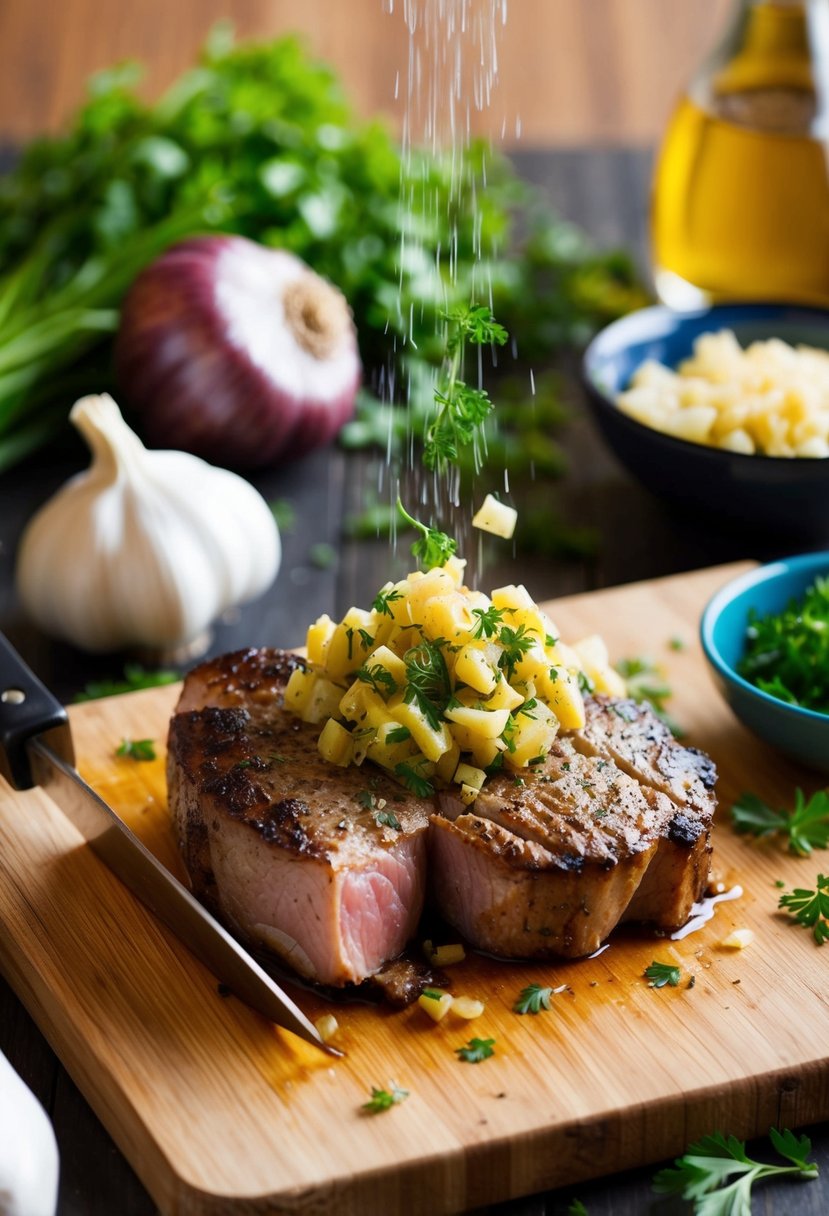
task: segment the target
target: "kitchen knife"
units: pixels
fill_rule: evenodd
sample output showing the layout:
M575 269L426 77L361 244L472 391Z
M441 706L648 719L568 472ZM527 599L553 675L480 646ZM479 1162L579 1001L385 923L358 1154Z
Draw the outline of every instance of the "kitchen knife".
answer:
M0 773L17 790L41 786L78 830L98 857L191 951L234 994L262 1016L336 1057L340 1052L324 1043L314 1025L255 961L158 860L84 780L74 766L74 751L67 712L30 670L0 632Z

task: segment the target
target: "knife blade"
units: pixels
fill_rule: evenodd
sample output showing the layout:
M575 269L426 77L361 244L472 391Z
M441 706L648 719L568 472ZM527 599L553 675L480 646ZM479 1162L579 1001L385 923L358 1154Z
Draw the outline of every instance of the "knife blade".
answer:
M86 782L75 767L71 728L66 710L29 669L4 635L0 632L0 772L16 790L41 786L78 830L98 857L230 991L262 1016L333 1056L343 1054L323 1041L318 1031L292 1000L227 931L155 857L98 794Z

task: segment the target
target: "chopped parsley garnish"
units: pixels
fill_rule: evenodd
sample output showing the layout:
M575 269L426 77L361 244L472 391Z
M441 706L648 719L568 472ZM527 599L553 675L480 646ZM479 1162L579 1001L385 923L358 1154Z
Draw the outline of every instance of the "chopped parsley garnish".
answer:
M829 938L829 877L818 874L815 889L795 888L793 892L780 895L778 907L791 913L795 920L801 925L812 929L814 938L818 945L824 944Z
M814 847L829 848L829 793L825 790L817 790L807 802L800 788L795 793L795 804L792 810L774 810L753 793L745 793L733 804L731 811L732 823L736 831L760 837L778 835L787 840L789 851L801 856L808 856Z
M403 598L403 594L400 590L392 588L387 591L381 590L375 598L372 604L372 608L375 612L393 617L393 613L389 605Z
M433 729L438 729L442 721L444 712L452 695L451 682L446 662L442 653L442 639L430 641L424 637L419 644L409 649L404 656L406 672L406 685L404 691L404 701L408 704L414 703Z
M494 1056L495 1039L481 1039L476 1037L471 1039L465 1046L455 1049L456 1053L461 1061L472 1063L477 1063Z
M514 1011L519 1014L538 1014L543 1010L551 1010L552 987L545 987L532 983L522 990L513 1007Z
M677 1194L694 1203L694 1211L709 1216L751 1216L751 1191L754 1183L766 1178L796 1175L804 1179L812 1179L818 1176L818 1164L806 1160L812 1150L811 1142L807 1136L796 1137L789 1130L778 1131L772 1127L769 1134L773 1145L779 1155L789 1161L790 1165L771 1165L755 1161L746 1154L746 1144L733 1136L715 1132L691 1144L685 1154L676 1160L673 1167L658 1171L653 1182L654 1190L660 1194Z
M457 547L457 542L446 534L421 523L407 513L398 497L397 504L398 511L407 522L421 533L421 537L413 543L411 549L412 555L418 559L427 570L442 566L455 554Z
M530 698L515 710L515 716L523 715L531 719L535 720L536 716L532 711L537 707L538 703L535 698Z
M125 757L140 761L151 761L156 759L155 745L153 739L130 740L124 738L116 750L116 756Z
M416 769L424 764L424 760L411 764L402 761L395 766L395 774L408 789L418 797L427 798L433 796L435 791L433 784Z
M590 694L595 690L595 685L592 679L583 671L579 670L577 673L578 685L580 691L584 694Z
M369 810L374 808L376 801L375 795L369 789L365 789L358 792L355 796L356 801L364 808Z
M362 1105L362 1109L370 1113L378 1113L389 1109L393 1106L402 1103L409 1095L409 1091L398 1086L393 1082L389 1082L389 1090L372 1087L370 1100Z
M763 691L780 700L829 715L829 577L818 577L799 601L792 599L782 612L761 617L755 611L749 610L745 653L737 668L740 675Z
M536 640L534 636L528 632L526 626L521 625L516 629L502 624L499 630L497 639L502 648L502 653L499 659L498 666L504 671L506 679L510 681L514 675L515 669L523 657L533 646Z
M421 994L422 996L432 1000L439 1001L443 998L444 993L442 991L430 988L424 988Z
M488 609L472 608L472 615L478 619L472 632L473 638L491 638L495 636L501 624L505 611L492 606Z
M666 986L677 987L681 977L681 969L674 965L653 961L645 970L644 975L648 982L648 986L652 988L661 988Z
M105 680L88 683L74 698L75 702L82 702L169 684L177 681L181 678L177 672L167 670L147 671L139 664L128 664L123 668L123 680Z
M379 662L370 666L363 666L355 674L357 679L367 684L375 691L387 698L398 691L398 685L391 672Z
M375 822L379 826L385 826L396 831L401 831L401 825L393 811L381 810L375 810L374 815Z
M408 727L401 725L395 727L386 734L385 739L387 743L398 744L406 741L411 738L411 732Z

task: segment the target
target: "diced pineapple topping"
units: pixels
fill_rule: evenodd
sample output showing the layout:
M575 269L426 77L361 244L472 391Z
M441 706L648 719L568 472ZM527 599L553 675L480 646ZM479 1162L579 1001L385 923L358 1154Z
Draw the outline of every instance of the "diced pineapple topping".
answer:
M517 510L495 499L491 494L487 494L482 505L472 519L473 526L502 538L509 539L513 536L517 520Z
M472 804L489 773L501 768L516 772L538 764L548 753L559 731L579 729L585 722L582 687L623 696L625 683L612 667L603 640L594 634L569 647L560 641L557 629L522 585L503 586L486 595L463 586L464 563L453 557L444 565L383 586L368 611L352 606L339 623L324 615L308 628L308 669L294 671L285 689L285 706L307 722L320 724L319 753L333 765L361 764L367 757L420 796L429 797L437 787L452 787L463 804Z
M441 989L431 988L426 988L418 999L418 1005L436 1022L442 1020L453 1004L453 998L451 994Z

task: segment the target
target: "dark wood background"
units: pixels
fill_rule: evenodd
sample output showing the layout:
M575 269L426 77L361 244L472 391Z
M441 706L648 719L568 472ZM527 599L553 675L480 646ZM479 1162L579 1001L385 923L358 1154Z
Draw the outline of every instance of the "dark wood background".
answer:
M730 0L509 0L508 20L499 42L501 81L492 115L480 119L481 128L499 131L503 119L522 173L541 184L562 213L576 219L602 244L635 247L643 268L647 261L645 231L651 150L678 90L722 25ZM61 125L81 97L86 74L126 57L147 61L146 93L154 96L189 62L215 20L230 16L242 36L275 36L291 28L303 31L314 48L338 67L361 113L385 112L399 122L400 104L394 104L394 80L407 48L401 0L185 0L138 0L126 6L114 0L5 0L0 7L0 142L9 144ZM551 492L565 519L596 528L601 540L596 554L576 560L533 560L529 577L526 561L508 554L489 566L486 581L524 576L538 600L749 556L762 559L803 548L798 538L736 532L716 523L674 514L633 482L602 445L583 410L572 360L564 371L576 417L565 432L570 472ZM362 604L389 575L389 560L408 566L404 555L391 559L387 542L350 542L341 535L342 520L360 504L364 485L377 481L377 458L333 449L251 478L269 501L285 500L292 504L297 524L283 534L284 560L274 589L216 627L213 652L247 644L296 645L303 640L305 623L325 610L339 616L352 603ZM154 1205L9 988L0 979L0 1047L40 1098L53 1119L61 1150L60 1216L152 1216ZM13 590L14 555L21 529L32 513L79 465L79 453L57 451L45 453L0 477L0 624L40 676L67 701L91 678L118 674L118 656L95 659L39 635L22 617ZM591 1216L679 1213L688 1209L675 1202L653 1200L648 1169L509 1204L496 1209L503 1216L563 1216L573 1198L581 1198ZM763 1184L752 1209L767 1216L823 1216L829 1209L829 1132L819 1127L813 1131L822 1174L818 1182ZM313 544L332 543L337 561L324 570L312 561Z

